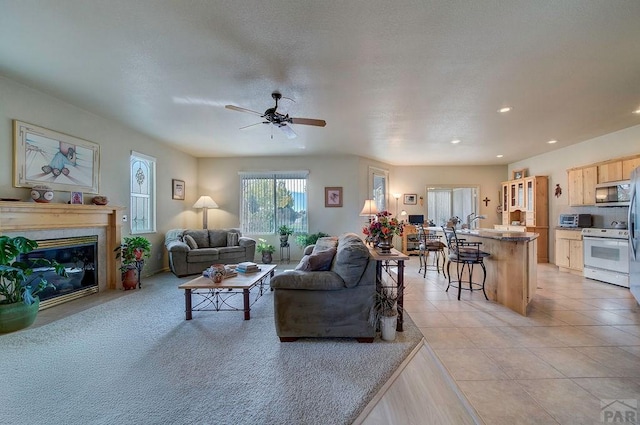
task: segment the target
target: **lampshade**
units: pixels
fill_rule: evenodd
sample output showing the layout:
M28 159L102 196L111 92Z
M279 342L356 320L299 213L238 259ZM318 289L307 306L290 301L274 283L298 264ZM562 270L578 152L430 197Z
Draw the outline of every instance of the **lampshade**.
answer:
M407 214L406 210L402 210L400 214L402 216L406 216Z
M219 208L218 204L209 196L201 196L193 206L193 208Z
M367 201L366 199L362 210L359 215L362 216L372 216L377 214L378 210L375 204L375 200L369 199Z

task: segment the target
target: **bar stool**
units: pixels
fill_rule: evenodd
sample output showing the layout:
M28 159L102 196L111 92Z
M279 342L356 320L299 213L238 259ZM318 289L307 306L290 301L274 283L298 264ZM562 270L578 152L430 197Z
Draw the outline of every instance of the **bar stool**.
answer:
M427 231L424 229L423 225L419 225L418 229L419 241L419 254L420 266L419 273L423 270L423 277L426 277L426 272L429 267L436 270L440 274L440 261L442 261L442 269L444 275L445 257L444 249L446 245L442 242L437 234ZM429 265L427 261L427 258L430 253L434 256L433 264Z
M462 289L473 291L473 285L481 288L486 300L488 300L485 290L486 270L483 260L491 254L480 250L481 242L468 242L464 239L459 239L454 228L449 228L443 227L443 228L449 251L447 267L448 281L447 292L450 286L457 287L452 284L450 269L451 263L455 263L456 267L458 282L457 288L458 290L458 301L460 298ZM481 284L472 282L473 268L476 264L480 265L483 271L483 279ZM466 266L469 278L469 281L462 281L462 277ZM463 283L469 283L469 288L463 288Z

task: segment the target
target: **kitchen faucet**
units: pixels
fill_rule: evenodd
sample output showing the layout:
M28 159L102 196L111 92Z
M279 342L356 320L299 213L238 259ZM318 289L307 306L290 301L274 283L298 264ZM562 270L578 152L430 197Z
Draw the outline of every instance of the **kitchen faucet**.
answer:
M474 212L470 213L472 214L467 215L466 219L467 221L467 227L470 231L473 223L477 220L481 219L485 219L487 217L484 215L476 215L476 213Z

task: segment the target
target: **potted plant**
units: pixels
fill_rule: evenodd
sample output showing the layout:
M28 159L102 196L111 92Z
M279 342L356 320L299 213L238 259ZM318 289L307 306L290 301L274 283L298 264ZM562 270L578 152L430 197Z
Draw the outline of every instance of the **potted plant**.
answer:
M397 301L399 292L396 287L380 286L375 294L374 304L371 309L369 320L372 326L380 325L381 334L382 340L391 341L395 340L397 323L398 309Z
M124 290L135 289L136 285L141 288L140 275L141 271L144 265L144 259L150 257L151 253L151 244L149 240L141 236L131 236L123 238L122 244L115 249L116 253L116 259L121 259L121 265L120 270L122 273L122 279Z
M259 238L256 247L257 252L262 254L262 264L270 264L272 260L272 255L275 250L275 247L267 242L265 239Z
M285 247L289 245L288 240L289 236L294 232L293 228L286 225L282 225L278 228L278 232L280 236L280 245L281 247Z
M54 286L47 282L42 273L35 273L34 267L42 267L53 268L58 275L66 276L65 267L53 260L39 259L24 261L15 261L20 254L27 254L38 247L37 242L21 236L14 237L0 236L0 294L3 298L0 302L0 333L10 332L25 328L31 325L34 321L39 308L39 299L37 295L40 291L49 286Z
M331 236L323 232L319 232L314 234L310 234L304 233L297 235L296 240L296 244L302 249L310 245L314 245L320 237L326 237Z

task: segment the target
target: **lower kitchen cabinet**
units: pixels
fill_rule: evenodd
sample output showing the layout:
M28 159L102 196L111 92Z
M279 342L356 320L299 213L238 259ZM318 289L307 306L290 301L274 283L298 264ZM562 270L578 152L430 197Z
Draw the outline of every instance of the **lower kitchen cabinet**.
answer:
M583 244L581 230L562 230L558 229L555 233L555 252L556 264L559 268L560 271L569 272L576 274L582 274L583 268Z

